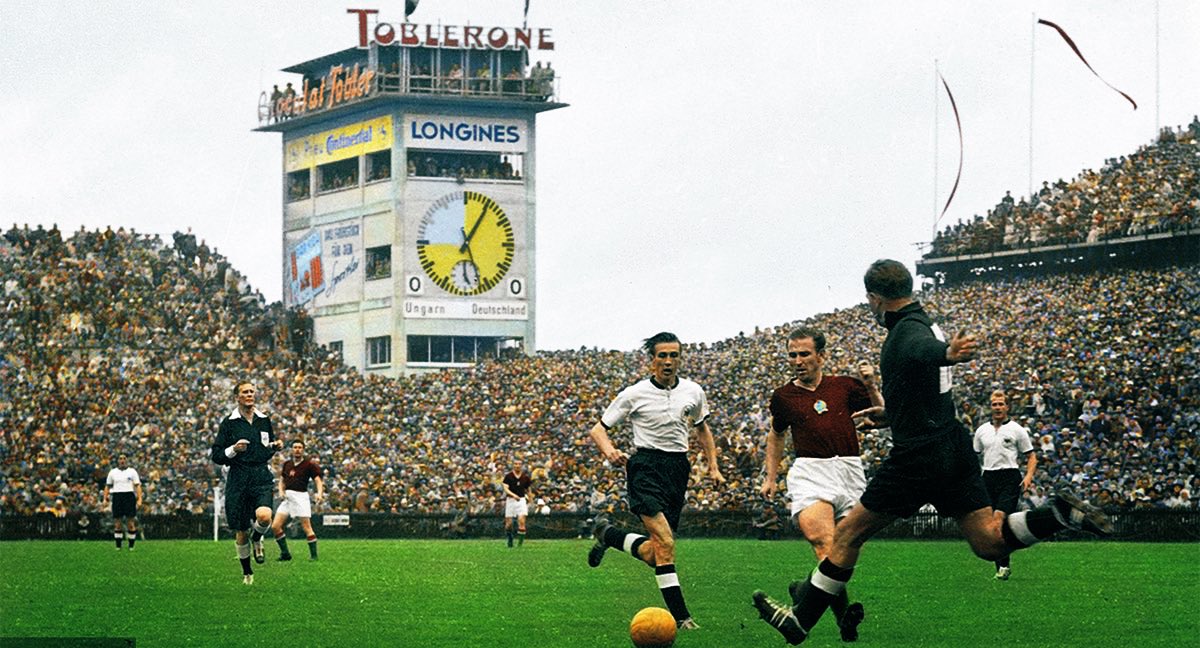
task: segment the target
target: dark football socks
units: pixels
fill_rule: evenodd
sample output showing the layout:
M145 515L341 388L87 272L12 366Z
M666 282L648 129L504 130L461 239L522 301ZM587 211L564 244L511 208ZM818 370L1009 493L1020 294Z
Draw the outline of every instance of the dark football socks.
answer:
M853 573L853 568L840 568L826 558L818 565L802 588L799 602L794 606L793 611L799 624L806 632L812 629L823 614L844 591L847 583Z
M238 557L242 567L244 575L249 575L253 573L250 561L251 549L249 543L244 544L238 544L236 545Z
M1056 518L1050 504L1030 510L1009 514L1002 523L1001 531L1006 544L1010 549L1015 550L1030 546L1053 535L1065 528Z
M684 600L674 564L665 564L655 567L656 579L661 594L668 609L678 623L691 617Z

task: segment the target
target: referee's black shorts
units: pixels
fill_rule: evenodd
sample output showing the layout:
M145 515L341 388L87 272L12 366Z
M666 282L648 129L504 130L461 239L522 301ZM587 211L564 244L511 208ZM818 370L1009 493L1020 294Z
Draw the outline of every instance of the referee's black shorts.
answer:
M132 518L136 517L136 494L133 492L117 492L112 494L112 514L114 518Z
M255 510L262 507L273 508L275 487L268 471L266 479L236 479L232 472L228 481L225 497L226 525L232 530L236 531L249 529L255 517Z
M957 428L920 445L895 447L879 467L860 498L860 503L870 511L908 517L914 514L926 503L934 505L941 516L956 517L991 506L980 472L979 460L973 448L972 439L963 429Z
M686 490L690 474L690 463L686 452L670 452L647 448L639 448L628 460L626 468L628 500L631 512L643 516L653 516L662 512L672 530L677 529L680 516L686 500Z
M984 470L982 477L993 509L1011 513L1016 512L1021 492L1022 474L1019 469L1011 468L1012 469Z

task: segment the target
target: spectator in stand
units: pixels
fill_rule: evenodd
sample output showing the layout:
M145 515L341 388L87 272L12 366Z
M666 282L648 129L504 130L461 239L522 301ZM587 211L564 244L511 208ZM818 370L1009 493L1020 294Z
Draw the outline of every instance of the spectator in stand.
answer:
M297 101L297 94L291 82L288 82L283 93L283 99L281 115L282 119L290 119L298 112Z
M269 114L269 123L277 123L279 120L281 108L281 101L283 97L283 93L277 86L277 84L273 86L273 90L270 95Z

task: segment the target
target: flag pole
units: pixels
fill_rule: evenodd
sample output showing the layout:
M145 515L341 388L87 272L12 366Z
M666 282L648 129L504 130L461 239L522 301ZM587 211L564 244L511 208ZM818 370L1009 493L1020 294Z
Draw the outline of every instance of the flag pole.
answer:
M1157 138L1161 130L1160 109L1160 94L1161 90L1160 77L1160 0L1155 0L1155 104L1156 108L1155 115L1155 130L1154 137Z
M935 73L933 78L934 84L934 133L933 142L934 146L933 167L933 221L931 239L931 243L935 240L937 235L938 215L938 191L939 157L938 137L939 125L939 92L938 81L940 72L937 58L934 59L935 68Z
M1033 188L1034 130L1034 95L1036 32L1038 23L1036 13L1033 13L1031 23L1029 101L1029 129L1028 152L1028 195L1032 206Z

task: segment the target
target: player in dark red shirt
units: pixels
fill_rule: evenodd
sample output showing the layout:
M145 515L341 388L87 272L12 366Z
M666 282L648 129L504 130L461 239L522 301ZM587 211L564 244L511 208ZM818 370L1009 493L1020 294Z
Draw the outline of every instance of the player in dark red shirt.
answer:
M786 480L792 516L801 532L810 543L819 562L827 556L833 540L836 521L847 515L857 502L866 485L854 416L873 407L883 407L883 398L876 385L873 367L867 363L859 364L859 378L825 375L823 369L826 358L824 333L810 328L797 328L789 334L787 345L788 359L794 378L775 390L770 401L773 431L767 435L766 478L760 490L769 501L777 490L777 476L786 434L790 429L794 455ZM844 591L832 604L844 642L857 640L857 626L864 616L861 603L851 604ZM765 604L767 598L756 593L755 602L768 622L775 609Z
M529 474L523 472L523 467L521 459L514 459L513 464L513 469L503 477L503 488L506 496L505 515L505 528L508 548L513 548L513 538L512 523L514 516L517 520L517 546L522 546L526 533L526 518L528 514L528 492L531 481Z
M309 480L315 481L316 489L315 497L319 502L324 496L324 486L319 465L313 460L304 457L305 444L302 440L297 440L291 443L292 457L285 461L281 470L279 485L279 496L283 500L276 512L272 525L276 540L281 552L279 561L287 561L292 559L287 546L284 526L289 516L297 517L305 531L311 560L317 560L317 540L311 524L311 505L308 492Z

